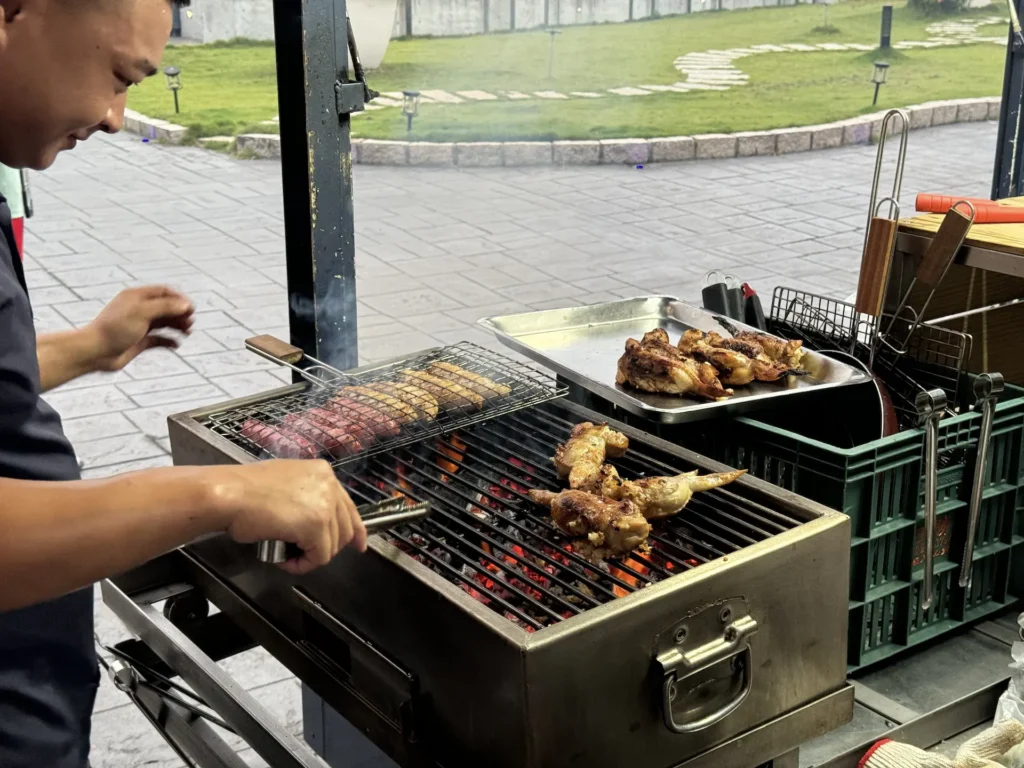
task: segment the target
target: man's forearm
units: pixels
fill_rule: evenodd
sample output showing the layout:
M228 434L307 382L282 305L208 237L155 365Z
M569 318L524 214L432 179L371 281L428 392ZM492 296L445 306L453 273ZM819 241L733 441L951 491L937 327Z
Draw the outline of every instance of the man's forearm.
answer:
M97 357L95 341L86 329L73 330L39 335L37 339L37 356L39 364L41 391L46 392L76 378L94 371Z
M0 479L0 579L0 612L52 599L139 565L203 534L226 530L228 522L225 510L232 489L224 485L223 474L216 475L205 468L169 468L126 474L109 480L72 482L40 482Z

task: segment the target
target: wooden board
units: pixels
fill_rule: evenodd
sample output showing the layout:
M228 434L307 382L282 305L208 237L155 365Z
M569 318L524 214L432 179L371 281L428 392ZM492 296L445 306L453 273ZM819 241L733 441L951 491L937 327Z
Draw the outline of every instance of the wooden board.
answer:
M1024 256L1024 223L1014 224L977 224L972 226L965 241L966 246L985 248ZM935 234L942 222L945 214L924 214L908 219L901 219L899 227L901 232ZM1000 201L1002 205L1024 206L1024 196Z

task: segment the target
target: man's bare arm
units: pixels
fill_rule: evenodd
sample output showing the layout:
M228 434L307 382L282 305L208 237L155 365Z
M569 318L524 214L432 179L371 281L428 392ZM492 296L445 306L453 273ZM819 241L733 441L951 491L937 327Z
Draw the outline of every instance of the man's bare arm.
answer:
M74 379L96 370L97 344L86 329L43 334L37 336L37 356L39 364L41 391L46 392Z
M291 573L303 573L329 561L341 547L350 543L365 550L366 533L356 509L325 461L296 461L270 461L235 467L183 467L149 470L97 481L47 482L0 479L0 613L51 599L125 571L205 534L222 531L239 541L282 540L296 543L305 555L282 566Z

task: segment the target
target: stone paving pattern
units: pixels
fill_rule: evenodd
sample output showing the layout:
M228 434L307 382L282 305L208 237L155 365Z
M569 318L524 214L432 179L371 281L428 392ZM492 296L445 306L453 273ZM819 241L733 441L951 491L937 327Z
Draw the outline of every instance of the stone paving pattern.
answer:
M432 169L359 167L355 172L360 361L365 363L461 340L497 345L473 324L481 316L648 294L671 294L696 302L704 273L720 269L752 283L767 303L775 286L795 286L843 298L855 288L874 158L873 147L849 148L785 156L625 167ZM166 415L277 386L288 377L242 349L243 338L265 332L288 336L280 167L269 161L241 161L213 152L145 144L134 136L98 137L33 179L37 216L28 223L27 272L40 331L66 329L84 324L123 286L160 281L187 290L199 307L195 332L178 353L151 352L119 374L86 377L47 397L60 411L89 478L169 464ZM921 191L988 196L996 131L993 123L973 123L915 132L910 138L904 200ZM105 681L96 708L93 765L98 768L181 764L131 704ZM302 732L298 684L279 664L256 650L225 665L296 733ZM125 631L97 598L97 630L104 643L124 638Z

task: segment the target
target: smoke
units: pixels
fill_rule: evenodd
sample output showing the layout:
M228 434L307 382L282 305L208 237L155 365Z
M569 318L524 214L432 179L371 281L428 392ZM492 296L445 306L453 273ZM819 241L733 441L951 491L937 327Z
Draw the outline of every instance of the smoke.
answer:
M293 315L302 321L315 324L317 348L312 354L326 364L342 370L358 366L358 345L356 332L357 312L354 279L350 282L340 275L333 275L328 280L318 281L316 300L293 292L289 301Z

